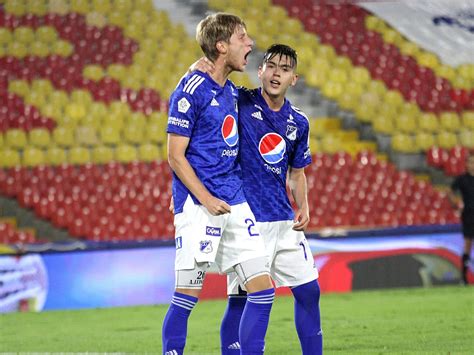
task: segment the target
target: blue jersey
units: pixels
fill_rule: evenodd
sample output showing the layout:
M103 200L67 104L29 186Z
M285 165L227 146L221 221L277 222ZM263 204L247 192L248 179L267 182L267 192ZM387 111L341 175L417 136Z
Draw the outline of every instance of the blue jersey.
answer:
M298 109L292 106L287 99L279 112L275 112L270 109L261 94L261 89L248 90L239 88L239 124L241 141L240 150L240 159L243 177L243 183L245 196L258 222L265 222L291 220L295 217L286 191L286 175L289 167L303 168L311 163L311 155L309 147L309 123L307 117Z
M241 171L237 159L239 148L238 115L237 107L238 91L232 83L228 80L223 88L219 85L208 75L200 72L193 72L182 79L171 96L170 103L167 132L189 137L190 139L185 155L200 180L212 195L232 205L246 202L242 187ZM199 202L173 172L173 180L172 187L175 209L175 213L180 213L189 194L197 205Z

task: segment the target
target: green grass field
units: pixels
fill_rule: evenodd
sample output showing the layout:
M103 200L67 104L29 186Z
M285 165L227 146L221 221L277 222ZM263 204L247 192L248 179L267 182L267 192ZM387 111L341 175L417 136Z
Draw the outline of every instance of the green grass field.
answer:
M412 289L356 292L345 294L323 294L321 301L325 354L474 354L474 287L459 287ZM139 307L69 311L54 311L39 313L20 313L0 315L0 352L102 352L161 353L161 324L168 306L147 307ZM225 306L225 301L201 301L195 309L190 319L186 354L219 354L219 325ZM293 322L293 301L291 297L278 297L275 302L267 335L266 354L300 354L299 346Z

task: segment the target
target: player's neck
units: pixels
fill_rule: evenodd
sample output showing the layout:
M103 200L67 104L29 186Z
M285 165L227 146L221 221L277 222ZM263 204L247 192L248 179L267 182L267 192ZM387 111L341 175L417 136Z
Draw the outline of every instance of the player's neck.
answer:
M270 109L271 110L277 112L282 108L284 104L285 98L284 96L273 96L269 95L262 87L261 92L262 96Z
M222 87L224 86L228 78L228 77L232 71L233 70L224 64L226 63L218 58L214 63L215 67L215 69L212 74L209 74L212 79L218 84Z

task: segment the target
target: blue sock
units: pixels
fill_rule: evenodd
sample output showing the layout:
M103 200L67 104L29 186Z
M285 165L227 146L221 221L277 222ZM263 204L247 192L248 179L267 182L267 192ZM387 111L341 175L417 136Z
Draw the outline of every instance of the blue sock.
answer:
M241 354L247 355L250 354L263 354L265 345L264 339L268 326L270 313L274 299L275 293L273 288L265 290L247 294L247 300L241 320L239 330L239 337L241 348Z
M240 353L239 332L239 325L246 302L247 297L242 295L229 295L227 307L221 325L220 333L221 339L221 355L236 355Z
M317 279L308 283L292 288L292 290L295 300L295 308L294 306L296 328L301 346L303 355L317 355L322 354L323 341L320 317L319 301L320 297L320 289Z
M171 304L166 315L163 323L162 334L163 355L182 355L185 347L187 332L187 326L189 315L196 304L198 300L198 298L180 293L175 292L172 299Z

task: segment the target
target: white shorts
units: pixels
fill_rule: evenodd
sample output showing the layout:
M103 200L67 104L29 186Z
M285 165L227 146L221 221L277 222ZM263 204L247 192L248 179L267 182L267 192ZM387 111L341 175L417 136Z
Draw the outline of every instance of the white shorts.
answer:
M231 206L231 213L217 216L211 215L204 206L194 204L193 200L189 196L183 208L183 212L174 216L176 253L175 270L189 270L194 269L197 263L215 262L221 272L230 272L235 265L248 260L266 256L264 241L257 228L254 216L246 202L241 204Z
M293 230L294 221L290 221L262 222L257 224L265 242L266 251L270 261L270 274L277 287L287 286L289 287L304 284L318 278L318 271L314 264L313 256L307 241L303 232ZM228 294L238 294L239 281L235 272L228 274ZM240 286L244 291L245 289L241 284Z

